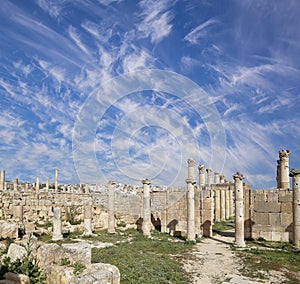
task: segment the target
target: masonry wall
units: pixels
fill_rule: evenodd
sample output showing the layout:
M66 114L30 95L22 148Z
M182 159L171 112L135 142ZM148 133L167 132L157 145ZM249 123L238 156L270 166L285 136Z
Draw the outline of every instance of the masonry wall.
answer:
M251 221L244 225L247 226L247 230L251 232L251 237L255 239L261 237L267 240L274 241L281 241L285 242L292 241L292 225L293 221L292 204L292 191L289 189L270 189L268 190L253 190L249 191L249 199L246 198L245 203L249 206L250 220Z

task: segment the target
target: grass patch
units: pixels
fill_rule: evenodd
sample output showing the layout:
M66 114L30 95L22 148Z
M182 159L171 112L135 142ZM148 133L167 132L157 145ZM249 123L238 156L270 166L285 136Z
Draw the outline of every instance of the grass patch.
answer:
M253 277L263 279L268 279L268 272L272 270L275 271L280 271L284 275L287 280L281 283L300 283L300 250L294 250L291 244L288 243L272 242L261 240L259 241L247 242L248 245L253 245L252 248L236 252L237 255L242 259L243 263L242 267L240 268L240 272L244 275L248 277Z
M95 263L100 262L109 263L118 267L121 274L121 283L142 283L147 284L162 283L189 283L189 278L180 265L172 256L172 254L180 253L192 248L193 244L181 241L171 237L169 235L156 232L153 232L153 238L146 238L141 234L131 231L129 234L132 239L128 242L118 243L115 246L101 249L95 248L92 249L92 262Z
M232 218L225 221L217 222L214 223L213 228L213 233L221 234L224 230L225 231L231 230L235 228L235 220Z

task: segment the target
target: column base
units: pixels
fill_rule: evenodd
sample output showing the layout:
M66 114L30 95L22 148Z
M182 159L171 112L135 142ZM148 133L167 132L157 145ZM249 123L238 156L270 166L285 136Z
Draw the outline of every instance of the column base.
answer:
M245 242L241 243L234 242L233 244L235 247L244 248L246 247L246 243Z
M112 234L116 233L116 230L114 229L109 229L108 228L107 233Z
M54 241L58 241L63 239L63 235L56 235L58 236L53 236L52 239Z

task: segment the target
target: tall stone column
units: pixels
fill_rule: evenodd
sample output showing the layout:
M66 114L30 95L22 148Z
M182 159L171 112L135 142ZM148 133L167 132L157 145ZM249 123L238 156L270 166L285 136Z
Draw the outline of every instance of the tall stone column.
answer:
M194 199L194 204L195 208L194 212L195 216L195 234L197 238L200 238L201 236L201 218L200 205L201 207L200 200L200 193L201 189L199 187L195 186L194 187L194 192L195 190Z
M280 165L280 188L285 189L290 188L289 173L289 160L290 150L281 150L279 151Z
M150 198L150 187L151 181L148 179L144 179L143 181L142 179L143 187L143 214L142 231L144 236L150 236L151 224L151 217Z
M221 205L220 198L220 190L216 188L215 191L215 206L214 204L215 208L215 220L216 222L220 222L221 220L220 203Z
M293 243L296 248L300 248L300 170L298 169L292 169L290 175L292 177L293 191Z
M199 176L199 185L200 187L205 186L205 167L204 165L200 165L198 166Z
M281 175L280 171L281 165L279 164L281 164L280 160L277 160L277 169L276 174L277 172L276 178L277 184L277 188L280 188L281 186Z
M225 191L225 218L227 221L230 217L230 193L229 188L226 188Z
M208 168L206 169L207 175L207 184L210 185L213 183L212 174L212 170Z
M187 164L188 162L188 179L195 179L195 160L193 159L188 159Z
M83 192L83 185L81 182L79 185L79 193L82 194Z
M234 208L233 203L234 205L233 198L233 191L230 187L229 189L229 201L230 213L230 217L233 217L234 215Z
M0 181L0 191L4 191L5 189L5 170L1 170Z
M87 236L91 236L93 235L92 228L92 205L88 204L87 203L84 207L84 230L85 228L84 235Z
M115 192L115 187L116 183L112 181L111 180L108 184L108 233L115 233L115 218L114 213Z
M54 192L58 192L58 169L56 169L55 172L55 185Z
M23 222L23 205L21 204L17 204L19 205L14 205L13 208L13 217L15 221L19 222Z
M217 172L215 172L214 175L214 184L220 184L220 174Z
M168 220L167 222L168 216L167 218L168 214L168 200L169 196L168 192L168 188L167 188L165 193L165 197L164 208L162 211L161 220L161 232L166 233L167 233L167 224Z
M187 187L187 240L195 240L195 200L194 198L195 192L194 190L196 182L195 179L186 179Z
M90 189L89 184L86 184L85 187L85 193L87 193L85 194L90 193Z
M13 182L13 189L14 191L18 191L18 178L15 178Z
M35 188L37 193L40 189L40 179L38 178L36 178L36 187Z
M54 241L61 240L63 239L62 230L61 213L61 208L59 207L54 207L53 210L54 215L53 224L53 233L52 240Z
M49 180L46 180L46 191L48 194L49 190Z
M225 221L226 217L225 215L226 213L225 207L226 205L225 195L225 191L224 189L220 189L220 215L221 221Z
M224 175L220 175L220 184L224 184L225 182L225 176Z
M238 172L237 173L233 175L233 177L235 185L235 245L239 247L243 247L245 246L244 235L244 203L243 198L244 200L243 185L243 175Z

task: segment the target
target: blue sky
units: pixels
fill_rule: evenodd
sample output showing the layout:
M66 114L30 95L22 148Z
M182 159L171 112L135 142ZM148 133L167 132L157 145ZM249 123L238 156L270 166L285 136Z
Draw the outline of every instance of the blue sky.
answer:
M242 1L174 0L151 1L77 0L2 0L0 10L0 168L6 169L8 179L17 178L33 182L37 176L43 181L49 178L53 183L55 167L59 169L61 182L72 183L94 181L105 183L109 180L138 184L145 177L153 179L153 184L184 185L187 172L187 157L194 157L197 164L204 164L231 180L234 172L241 171L252 188L270 188L276 185L276 163L279 149L291 149L290 166L300 168L300 28L300 1L274 1L246 0ZM150 89L127 92L130 86L119 85L123 74L130 74L132 81L147 85ZM181 84L172 83L171 74L182 76ZM162 76L155 77L148 69L163 70ZM199 86L191 96L189 88L194 84ZM118 92L114 88L118 84Z

